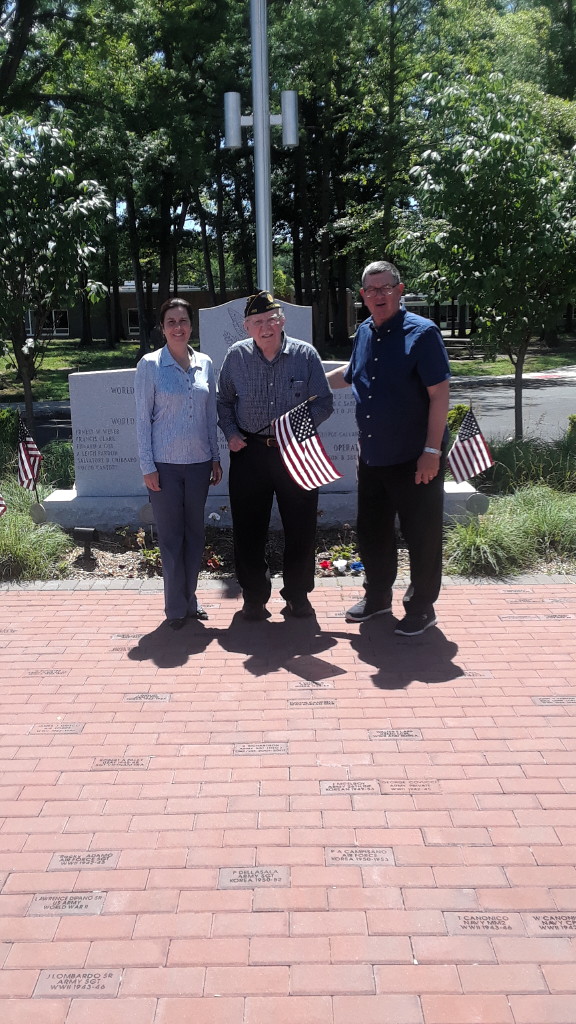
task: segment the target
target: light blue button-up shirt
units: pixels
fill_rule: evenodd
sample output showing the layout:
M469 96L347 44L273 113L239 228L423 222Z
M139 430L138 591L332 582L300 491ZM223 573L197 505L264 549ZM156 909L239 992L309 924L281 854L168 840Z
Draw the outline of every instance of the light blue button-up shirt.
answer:
M135 392L137 423L137 435L140 464L143 475L156 472L157 463L190 464L219 460L217 432L216 391L212 362L207 355L190 350L191 367L186 371L174 360L167 346L144 355L138 364L135 377Z

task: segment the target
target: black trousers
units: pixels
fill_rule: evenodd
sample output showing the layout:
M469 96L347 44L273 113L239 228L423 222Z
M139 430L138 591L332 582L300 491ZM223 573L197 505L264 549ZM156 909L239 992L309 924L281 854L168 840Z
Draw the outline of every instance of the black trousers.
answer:
M439 474L428 484L415 484L416 460L392 466L368 466L360 459L358 469L358 507L357 530L360 555L365 569L365 586L367 594L377 599L387 599L397 574L396 514L408 549L410 566L410 585L404 599L405 612L419 614L429 610L437 599L441 585L445 454L442 454Z
M273 500L275 494L284 531L283 580L282 596L289 601L301 599L314 588L315 564L315 543L318 497L318 490L305 491L296 484L287 471L277 448L267 446L260 441L248 440L247 446L240 451L230 453L229 489L234 533L234 553L237 578L246 601L265 604L271 593L270 573L266 558L266 545Z

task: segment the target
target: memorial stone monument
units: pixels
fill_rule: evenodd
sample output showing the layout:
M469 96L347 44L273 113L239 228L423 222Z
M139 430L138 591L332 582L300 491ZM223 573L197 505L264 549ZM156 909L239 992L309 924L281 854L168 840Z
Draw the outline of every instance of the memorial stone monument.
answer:
M118 527L136 528L148 519L149 504L139 465L135 426L134 369L71 374L69 380L75 471L75 488L55 491L43 502L48 519L65 527L93 527L108 531ZM335 392L334 414L319 427L319 435L342 478L320 489L319 509L323 527L355 520L356 510L357 432L352 391L345 389ZM200 348L212 358L216 374L230 345L244 337L243 316L246 299L236 299L217 307L200 310ZM210 488L205 515L216 514L220 526L231 526L228 498L228 449L223 435L219 432L220 455L223 467L223 480L218 486ZM283 302L287 335L312 342L311 309ZM446 484L446 513L452 516L466 515L466 500L475 492L471 484ZM280 527L278 512L273 509L272 527ZM324 367L329 371L339 363L327 362Z

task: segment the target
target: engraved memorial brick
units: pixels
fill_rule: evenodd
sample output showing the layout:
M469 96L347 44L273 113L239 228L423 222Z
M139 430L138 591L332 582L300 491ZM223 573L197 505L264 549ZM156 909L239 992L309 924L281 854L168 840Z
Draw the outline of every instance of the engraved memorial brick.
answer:
M117 633L112 635L112 639L123 639L138 640L142 639L142 634L128 633Z
M79 915L97 915L101 913L106 897L106 892L79 892L75 893L39 894L35 895L27 911L27 916L56 916Z
M91 770L146 770L149 766L151 757L146 756L140 757L117 757L113 758L107 757L99 757L94 759Z
M122 971L118 969L108 970L81 970L51 969L41 971L33 995L37 998L71 996L75 998L85 996L91 997L100 996L115 997L118 992L122 975Z
M325 780L320 782L320 791L322 795L331 794L352 793L380 793L377 780Z
M218 889L236 889L278 887L290 887L290 868L286 866L275 866L267 867L254 867L221 868L219 874Z
M262 743L251 743L235 744L233 752L236 755L255 755L278 754L288 754L288 742L264 742Z
M448 933L452 935L469 934L483 934L498 933L518 935L524 935L525 931L521 916L517 913L461 913L445 912L445 917Z
M81 852L59 853L54 854L48 866L48 870L72 870L84 868L115 868L118 862L120 855L120 851L83 851Z
M376 864L393 865L395 864L392 848L364 847L329 847L325 849L327 867L328 866L347 864L356 865L369 865Z
M381 780L380 785L381 792L384 794L407 794L430 793L440 793L441 789L439 781L430 779L390 779L388 780Z
M55 669L46 668L42 669L35 669L29 670L26 674L29 676L35 676L56 675L60 676L68 674L68 670L62 669Z
M39 723L34 725L30 731L34 734L78 734L82 732L84 728L84 723L68 722L60 722L56 723Z
M576 695L548 695L546 696L533 696L532 700L534 704L548 706L573 705L576 704Z
M323 700L305 699L295 700L297 699L288 700L288 708L311 707L327 707L336 706L336 700L330 699Z
M576 935L576 913L548 912L549 913L531 914L524 915L529 935Z
M420 729L412 729L406 728L404 729L378 729L369 731L369 736L370 740L422 740L422 734Z
M170 701L171 697L171 694L165 693L145 693L130 694L124 695L124 702L145 702L149 703L166 702Z
M289 689L307 690L311 692L322 689L335 689L335 684L333 680L320 680L316 681L304 680L299 680L289 682Z

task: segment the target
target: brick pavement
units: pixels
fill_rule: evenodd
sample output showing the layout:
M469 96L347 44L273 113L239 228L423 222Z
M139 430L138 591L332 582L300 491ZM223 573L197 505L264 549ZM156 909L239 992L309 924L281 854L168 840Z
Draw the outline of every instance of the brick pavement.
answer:
M575 1024L576 980L576 585L533 578L511 584L447 585L438 604L439 627L412 641L394 636L389 615L359 627L344 623L344 609L360 595L358 586L319 586L313 596L318 620L284 620L276 592L268 623L243 623L236 591L219 582L201 595L211 618L174 633L161 624L161 594L153 588L2 588L0 605L0 1020L6 1024L380 1024Z

